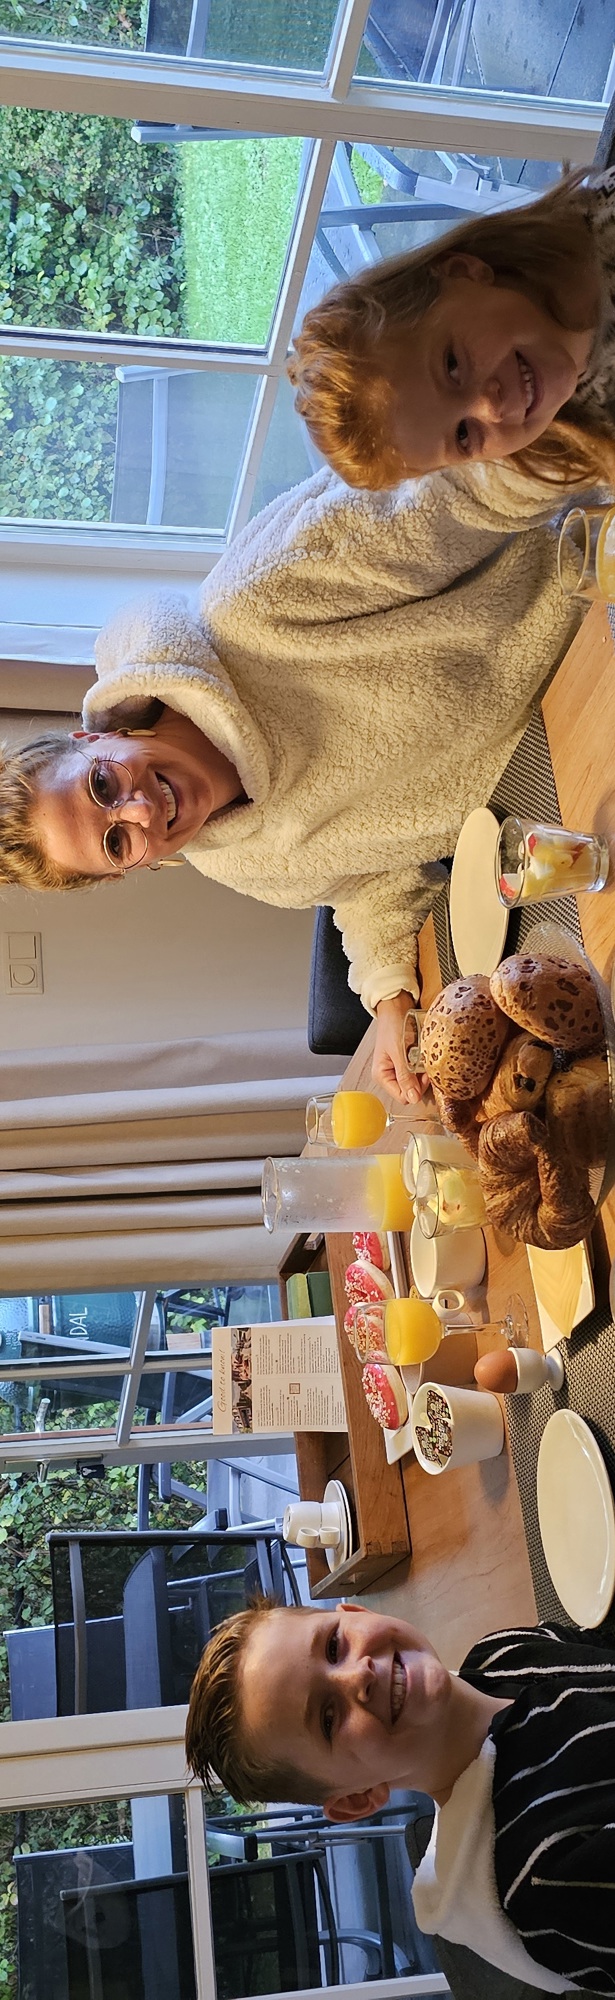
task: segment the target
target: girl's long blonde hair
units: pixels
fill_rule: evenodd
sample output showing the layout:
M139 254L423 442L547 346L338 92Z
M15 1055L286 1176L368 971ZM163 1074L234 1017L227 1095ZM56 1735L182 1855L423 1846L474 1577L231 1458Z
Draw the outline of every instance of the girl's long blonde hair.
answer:
M534 204L470 218L434 243L383 262L338 285L304 318L287 370L296 391L295 404L319 450L347 484L376 490L393 486L408 474L391 436L392 392L380 363L379 344L394 329L413 330L439 295L439 265L453 254L472 254L491 266L496 280L528 294L561 325L578 331L588 325L582 299L599 291L599 267L588 218L588 204L579 188L587 169L578 169ZM601 481L615 486L615 441L593 418L568 413L568 405L535 441L509 458L520 471L556 488L593 486Z

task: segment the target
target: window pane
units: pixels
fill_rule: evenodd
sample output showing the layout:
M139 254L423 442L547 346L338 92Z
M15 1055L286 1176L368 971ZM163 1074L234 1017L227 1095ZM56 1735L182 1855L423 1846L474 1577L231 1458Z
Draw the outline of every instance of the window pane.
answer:
M302 6L295 0L243 0L240 7L232 0L202 0L196 9L192 0L117 0L0 0L0 33L39 36L75 44L107 45L127 51L145 48L150 52L210 60L298 69L318 73L323 68L337 11L337 0L309 0Z
M97 1994L100 2000L149 2000L156 1994L182 1995L182 2000L196 2000L189 1899L183 1799L167 1796L149 1799L94 1801L28 1811L18 1819L0 1815L0 1959L5 2000L30 2000L44 1993L50 1996Z
M317 1807L262 1807L241 1813L228 1801L208 1801L205 1818L214 1950L217 1978L217 2000L239 2000L240 1996L291 1991L300 1985L313 1986L427 1974L439 1968L433 1942L417 1930L411 1898L412 1872L404 1841L404 1825L432 1814L431 1802L417 1792L397 1792L395 1803L368 1823L333 1830Z
M493 0L469 0L436 6L436 0L373 0L358 68L360 75L476 88L587 101L601 101L613 53L613 22L610 8L586 8L571 0L530 0L523 13L523 32L514 32L508 10L493 4Z
M0 360L0 421L4 435L0 468L0 514L11 519L158 527L215 532L225 527L256 388L255 377L229 371L169 371L136 367L117 370L101 364L13 358Z
M279 138L221 139L183 145L138 145L125 121L0 107L0 205L3 211L0 250L0 319L13 326L42 326L258 346L266 343L283 271L305 154L303 140Z
M422 151L338 143L294 325L299 326L303 316L337 281L378 263L380 259L431 242L470 215L530 198L544 189L559 175L556 164Z
M289 382L284 378L279 385L257 477L251 511L252 517L280 493L306 479L323 462L309 438L304 426L293 410L293 392ZM328 288L326 281L321 288L321 292Z
M121 1384L120 1378L61 1378L57 1380L46 1376L39 1381L25 1382L17 1377L0 1381L0 1435L6 1439L19 1437L27 1445L30 1459L36 1458L36 1439L42 1429L46 1433L81 1431L85 1432L104 1431L113 1439L118 1415L118 1401Z

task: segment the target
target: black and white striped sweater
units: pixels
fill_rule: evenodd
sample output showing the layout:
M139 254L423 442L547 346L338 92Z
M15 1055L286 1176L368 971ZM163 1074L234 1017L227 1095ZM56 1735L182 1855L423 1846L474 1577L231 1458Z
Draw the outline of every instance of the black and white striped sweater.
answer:
M615 1637L545 1625L495 1634L475 1646L462 1665L461 1677L497 1697L512 1699L512 1706L496 1715L490 1733L495 1749L492 1797L495 1821L495 1875L500 1905L523 1941L532 1959L572 1983L600 1995L615 1996Z

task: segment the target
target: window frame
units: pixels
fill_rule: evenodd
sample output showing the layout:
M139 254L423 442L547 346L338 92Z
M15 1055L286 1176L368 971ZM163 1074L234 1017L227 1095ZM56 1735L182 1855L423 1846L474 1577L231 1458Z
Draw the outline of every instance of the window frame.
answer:
M224 531L202 534L181 530L5 520L0 536L4 561L19 543L56 553L86 550L96 566L117 568L121 552L137 557L140 568L210 567L249 519L263 452L287 356L296 311L337 142L376 143L554 161L590 164L604 120L605 104L445 86L356 79L355 73L371 0L341 0L323 72L319 74L59 43L28 37L0 36L0 101L8 105L238 132L256 129L264 135L307 137L309 150L289 239L285 266L268 341L263 349L29 328L0 327L0 355L19 354L62 360L86 360L199 369L236 369L260 378ZM606 87L615 75L615 54Z

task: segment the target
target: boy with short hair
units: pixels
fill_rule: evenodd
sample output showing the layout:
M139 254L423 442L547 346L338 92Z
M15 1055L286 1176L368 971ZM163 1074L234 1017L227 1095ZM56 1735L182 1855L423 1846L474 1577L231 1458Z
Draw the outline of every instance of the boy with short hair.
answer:
M210 1791L221 1783L243 1804L256 1799L320 1803L330 1820L348 1823L384 1806L393 1785L430 1792L438 1809L430 1847L414 1879L413 1898L419 1928L468 1946L493 1964L547 1993L579 1988L615 1995L615 1650L566 1628L544 1626L496 1634L475 1646L456 1675L445 1668L427 1639L406 1623L351 1602L331 1611L279 1607L264 1602L222 1624L203 1653L191 1693L186 1735L187 1762Z

